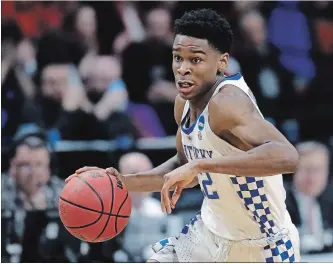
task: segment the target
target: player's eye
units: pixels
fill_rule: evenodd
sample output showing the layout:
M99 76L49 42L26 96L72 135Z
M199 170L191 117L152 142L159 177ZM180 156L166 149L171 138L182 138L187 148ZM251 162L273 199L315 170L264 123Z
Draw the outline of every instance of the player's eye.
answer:
M181 60L181 57L179 55L175 55L173 56L175 61L178 62L182 61Z
M201 58L197 57L195 58L193 58L192 61L193 63L197 64L201 62L203 60Z

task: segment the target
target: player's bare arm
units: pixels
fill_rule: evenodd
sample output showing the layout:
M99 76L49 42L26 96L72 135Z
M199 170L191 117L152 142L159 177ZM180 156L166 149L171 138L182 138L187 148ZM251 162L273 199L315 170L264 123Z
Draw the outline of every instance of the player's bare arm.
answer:
M179 129L176 136L176 142L177 154L162 164L155 168L151 170L146 172L142 172L134 174L123 175L118 172L115 168L107 168L106 171L108 174L113 175L119 178L127 187L129 191L144 192L157 192L161 191L164 181L163 176L168 173L181 166L188 162L183 151L181 140L181 134ZM174 113L175 119L178 125L180 124L182 112L184 107L185 101L178 96L177 97L175 102ZM75 174L67 178L66 181L67 183L74 175L82 173L86 171L99 169L101 168L95 167L90 167L86 166L77 170ZM184 188L192 188L198 184L198 180L195 178Z
M235 156L231 156L214 159L198 160L195 166L199 172L208 172L242 176L267 176L294 172L298 164L299 156L297 151L289 141L270 123L261 117L255 106L247 95L243 91L236 87L229 85L224 88L211 102L209 106L209 111L210 115L209 120L213 132L222 138L233 145L245 151Z
M190 183L199 173L204 172L217 173L229 175L248 176L268 176L286 173L291 173L295 171L298 164L299 155L297 151L281 133L271 124L262 118L249 97L242 91L238 88L231 85L226 85L223 90L210 101L209 108L209 123L213 132L220 137L241 150L238 155L218 157L218 158L194 160L165 175L165 183L162 189L162 195L161 204L162 210L171 213L171 205L174 206L179 198L182 189ZM170 186L176 186L177 194L170 198L169 194Z

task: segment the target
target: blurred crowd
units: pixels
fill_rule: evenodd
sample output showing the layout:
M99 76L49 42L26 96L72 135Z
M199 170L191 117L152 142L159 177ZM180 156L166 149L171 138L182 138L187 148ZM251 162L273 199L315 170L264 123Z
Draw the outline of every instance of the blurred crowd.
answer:
M2 153L8 156L8 165L2 168L2 235L2 262L109 262L144 261L150 253L148 245L165 236L173 234L200 209L202 198L200 189L186 190L173 217L163 215L159 209L158 195L132 193L138 203L133 204L133 215L130 225L117 239L104 243L87 245L70 236L59 221L57 203L65 175L59 175L56 168L67 164L54 162L57 158L53 148L59 140L115 140L119 146L127 146L127 152L113 163L124 173L146 170L159 163L156 152L150 155L151 160L145 155L128 148L135 139L175 135L177 128L173 114L173 103L177 93L171 67L172 57L173 21L187 10L205 7L214 9L227 18L235 34L234 45L226 75L241 72L252 90L263 113L298 149L301 155L301 162L298 172L286 182L287 207L302 236L302 253L333 252L333 203L330 160L333 143L333 2L326 1L310 2L249 1L183 2L171 1L153 2L41 1L1 1L1 40L1 131ZM81 159L81 165L100 165L87 163ZM146 236L148 227L152 239ZM138 240L132 244L134 236Z

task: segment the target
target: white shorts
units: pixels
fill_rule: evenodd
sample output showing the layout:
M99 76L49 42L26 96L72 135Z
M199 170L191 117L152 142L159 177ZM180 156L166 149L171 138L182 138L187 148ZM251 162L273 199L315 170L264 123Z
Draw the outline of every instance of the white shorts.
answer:
M290 230L283 229L283 232L274 235L274 237L256 240L251 240L233 241L224 239L213 234L204 224L199 214L192 219L189 225L186 225L179 236L165 239L153 245L153 249L155 253L150 259L160 262L250 262L300 262L299 245L299 239L297 230L295 227Z

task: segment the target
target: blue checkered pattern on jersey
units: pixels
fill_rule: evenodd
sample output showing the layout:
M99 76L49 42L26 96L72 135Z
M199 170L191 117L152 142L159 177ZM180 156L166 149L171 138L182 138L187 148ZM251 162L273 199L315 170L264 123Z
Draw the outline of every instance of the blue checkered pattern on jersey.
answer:
M278 232L279 230L275 224L269 206L269 202L265 193L264 186L264 181L259 177L246 177L232 176L230 178L235 188L238 195L242 200L245 207L255 222L256 221L259 225L260 231L268 237L269 236ZM291 241L288 239L282 239L277 241L275 246L267 245L264 249L264 253L266 258L266 262L294 262L295 258L293 249Z
M290 262L288 263L295 262L294 248L293 250L292 242L288 239L284 238L279 240L274 244L276 245L268 245L264 247L264 253L266 258L266 262L270 263L279 262Z
M181 232L182 233L186 235L187 234L189 230L189 226L192 225L192 227L197 220L198 220L197 216L201 215L201 211L200 211L191 219L190 223L184 226Z

